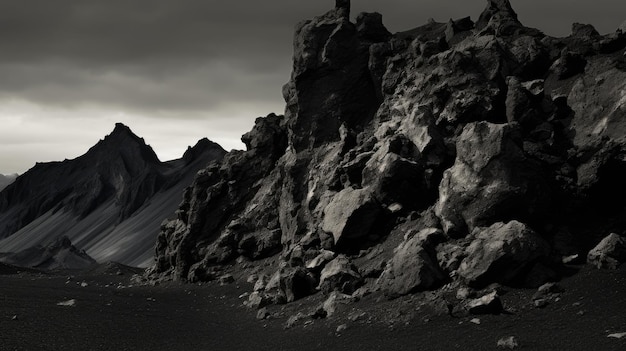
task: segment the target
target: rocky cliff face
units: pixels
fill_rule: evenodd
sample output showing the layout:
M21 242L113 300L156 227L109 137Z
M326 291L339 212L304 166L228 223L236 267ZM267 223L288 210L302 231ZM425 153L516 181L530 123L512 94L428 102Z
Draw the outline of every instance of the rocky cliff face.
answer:
M221 159L225 151L216 144L203 140L186 152L182 159L165 163L160 162L153 150L127 127L118 123L113 132L94 146L84 155L76 159L61 162L37 164L0 193L0 252L17 252L49 241L63 235L68 237L79 247L98 260L114 260L133 265L145 264L150 258L158 223L172 213L179 203L182 190L189 184L196 171L206 166L209 162Z
M296 26L293 75L284 88L286 114L258 119L252 131L243 137L248 151L228 153L223 162L202 170L186 193L176 219L163 224L156 248L156 263L147 274L154 279L205 280L214 278L221 265L269 258L271 273L250 298L251 305L290 301L317 291L353 293L367 289L381 289L391 297L438 287L452 281L478 288L493 282L530 287L556 277L563 257L584 253L610 232L623 233L625 186L626 34L621 31L601 36L591 26L575 24L571 36L556 39L522 25L507 0L490 0L476 22L466 18L441 23L433 22L393 36L383 27L381 14L359 14L355 23L349 22L349 1L338 1L335 9Z

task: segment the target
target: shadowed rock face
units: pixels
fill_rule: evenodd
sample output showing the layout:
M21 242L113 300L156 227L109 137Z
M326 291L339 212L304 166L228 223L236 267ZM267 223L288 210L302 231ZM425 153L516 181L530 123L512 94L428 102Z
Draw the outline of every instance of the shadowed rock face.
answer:
M177 205L183 188L190 183L195 172L211 161L221 159L225 151L216 144L203 140L186 152L182 159L165 163L159 161L153 150L127 127L118 123L112 133L99 142L85 154L73 160L38 164L0 193L0 248L0 252L17 252L53 239L65 235L98 260L114 260L133 265L145 264L150 258L158 223L170 215Z
M351 264L348 276L359 277L359 289L382 289L391 297L437 287L447 282L482 285L497 281L515 285L535 285L553 276L552 263L561 261L560 255L583 254L608 233L623 231L626 189L621 180L626 176L625 69L626 36L620 31L602 36L587 26L575 26L571 37L553 38L523 26L507 0L489 0L475 23L469 17L444 23L433 22L392 36L384 27L380 14L359 14L355 24L348 20L349 1L339 1L332 11L297 25L294 42L293 74L284 89L286 115L258 119L252 131L243 137L248 151L229 153L222 162L202 170L186 193L175 220L164 223L156 247L156 263L147 274L154 279L210 280L222 264L270 257L278 277L302 277L304 282L295 295L301 296L332 260L338 254ZM254 296L265 301L285 301L272 292L261 289ZM325 280L324 291L346 291L344 282ZM410 236L410 232L438 233L435 242ZM484 243L494 243L493 253L479 250ZM384 257L382 267L365 258Z

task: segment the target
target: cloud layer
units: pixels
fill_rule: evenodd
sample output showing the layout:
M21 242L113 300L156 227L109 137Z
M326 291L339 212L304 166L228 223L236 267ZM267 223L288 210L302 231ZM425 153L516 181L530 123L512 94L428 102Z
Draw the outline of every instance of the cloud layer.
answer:
M112 129L116 121L125 123L152 145L163 160L180 157L187 146L206 136L228 148L243 147L238 138L249 129L257 116L284 110L280 87L289 79L293 28L297 22L321 13L334 6L334 1L286 0L253 1L171 0L0 0L0 110L0 173L24 172L37 161L62 160L80 155ZM613 31L625 18L618 18L625 12L622 0L598 0L589 5L562 0L519 0L512 2L522 22L539 28L551 35L566 36L573 21L593 23L602 32ZM404 0L353 0L353 14L363 11L383 12L385 23L391 31L404 30L423 24L430 16L440 21L470 15L475 19L485 6L485 0L429 0L408 2Z

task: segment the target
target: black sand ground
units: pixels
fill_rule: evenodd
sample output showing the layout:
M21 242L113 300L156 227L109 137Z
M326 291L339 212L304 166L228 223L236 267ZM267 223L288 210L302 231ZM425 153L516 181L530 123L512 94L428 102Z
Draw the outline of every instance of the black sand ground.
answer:
M286 318L299 309L313 308L319 296L289 305L270 309L284 317L260 321L253 312L243 306L239 295L251 289L248 283L220 286L214 283L202 285L129 286L130 273L120 276L93 272L68 279L66 274L15 273L5 269L0 274L0 350L321 350L495 350L498 338L515 335L520 341L522 350L626 350L626 339L609 338L608 334L626 332L626 268L615 271L599 271L586 266L577 274L560 282L565 291L559 300L542 309L533 308L530 303L533 290L511 290L502 297L505 306L515 313L492 316L478 316L480 324L469 322L474 316L456 318L445 315L433 315L415 308L419 302L415 297L389 301L368 297L348 307L342 312L330 318L315 320L306 326L303 321L290 329L284 330ZM56 304L71 299L76 301L74 306L60 306ZM347 317L362 314L366 316L354 322ZM345 323L348 328L339 334L335 330Z

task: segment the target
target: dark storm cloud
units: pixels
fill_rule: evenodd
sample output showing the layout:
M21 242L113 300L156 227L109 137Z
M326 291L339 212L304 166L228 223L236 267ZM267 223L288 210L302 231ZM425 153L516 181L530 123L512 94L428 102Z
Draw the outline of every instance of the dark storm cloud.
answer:
M323 13L334 6L334 0L248 0L244 1L186 0L0 0L0 173L22 172L37 161L56 160L79 155L112 129L114 122L123 121L154 145L157 152L167 157L179 157L187 146L206 136L228 147L242 147L238 137L250 129L255 117L272 112L281 113L284 107L280 90L291 72L292 39L294 26L300 21ZM624 0L573 1L569 0L512 0L513 5L524 24L537 27L550 35L567 36L573 21L592 23L602 32L612 32L625 18ZM353 17L360 11L382 12L385 25L394 33L424 24L431 17L439 21L469 16L476 20L487 0L352 0Z
M0 75L2 79L0 90L3 96L18 95L23 98L48 104L68 104L85 102L125 106L137 109L202 109L236 100L281 101L280 90L289 76L292 34L295 23L331 8L335 1L287 0L257 1L166 0L0 0ZM449 1L362 0L353 2L353 13L364 11L378 11L384 13L386 25L394 32L422 24L431 16L441 21L468 15L476 18L485 5L485 0ZM513 3L523 21L541 24L544 31L565 34L574 14L596 20L604 15L603 23L611 24L612 20L606 18L607 9L623 7L620 0L599 0L587 5L563 0L544 1L517 1Z
M3 1L0 13L0 45L3 49L0 59L1 92L4 96L17 95L23 98L48 104L61 104L87 102L128 106L137 109L199 109L211 107L229 100L280 100L281 85L286 79L290 60L288 50L294 20L281 17L276 8L265 6L255 11L238 9L242 6L236 2L187 0L183 1L144 0L136 1L70 1L66 0L44 1L27 0L23 1ZM274 90L267 88L272 83Z

